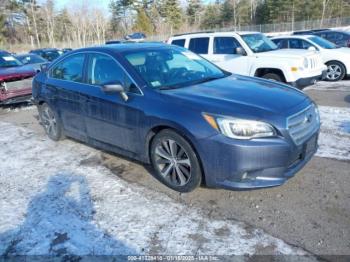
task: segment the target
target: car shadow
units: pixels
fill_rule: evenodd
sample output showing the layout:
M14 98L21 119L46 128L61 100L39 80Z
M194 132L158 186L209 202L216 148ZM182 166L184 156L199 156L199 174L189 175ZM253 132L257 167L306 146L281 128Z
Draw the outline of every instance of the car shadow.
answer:
M343 121L340 126L343 131L347 133L350 133L350 121Z
M4 104L0 105L0 108L9 110L13 110L22 108L32 106L33 104L33 103L29 101L27 101L23 102L10 104Z
M130 247L121 241L116 239L107 232L98 228L93 221L93 217L95 212L87 180L84 176L74 174L67 172L63 172L52 176L48 182L45 190L32 198L28 205L24 222L16 228L0 233L0 254L4 257L10 257L20 255L45 255L65 257L70 256L97 255L133 255L137 254L136 250Z
M350 95L348 95L344 97L344 101L348 103L350 103Z

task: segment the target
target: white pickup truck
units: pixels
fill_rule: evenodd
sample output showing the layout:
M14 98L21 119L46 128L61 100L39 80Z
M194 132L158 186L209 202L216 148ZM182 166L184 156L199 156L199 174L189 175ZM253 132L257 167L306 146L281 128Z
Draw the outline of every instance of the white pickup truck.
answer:
M306 86L311 85L325 77L327 67L323 64L321 56L316 51L300 50L279 50L275 44L263 34L256 32L205 32L201 33L194 33L178 35L169 38L168 43L184 47L202 56L227 71L238 74L259 77L284 82L301 89Z

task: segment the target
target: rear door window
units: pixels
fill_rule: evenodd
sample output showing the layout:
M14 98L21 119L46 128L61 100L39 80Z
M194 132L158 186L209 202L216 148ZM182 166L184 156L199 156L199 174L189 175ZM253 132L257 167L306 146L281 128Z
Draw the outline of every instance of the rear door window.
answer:
M299 39L290 39L289 42L289 48L294 49L303 49L302 41Z
M277 45L277 47L280 49L284 49L288 48L288 41L284 39L276 39L272 41Z
M337 33L331 32L330 32L326 34L326 39L331 40L329 41L333 42L337 40Z
M236 54L236 48L241 46L237 40L233 37L215 37L214 40L214 54Z
M189 48L189 50L198 54L208 54L209 44L209 37L203 37L201 38L194 38L190 39Z
M311 47L312 46L314 46L308 42L304 40L302 40L302 47L303 49L307 49Z
M175 45L183 47L185 46L185 39L176 39L178 40L174 40L170 43L173 45Z

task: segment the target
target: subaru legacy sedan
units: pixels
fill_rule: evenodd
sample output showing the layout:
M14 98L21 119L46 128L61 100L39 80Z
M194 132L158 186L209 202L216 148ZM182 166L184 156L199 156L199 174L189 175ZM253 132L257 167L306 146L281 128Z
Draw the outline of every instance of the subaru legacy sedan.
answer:
M153 166L156 178L169 187L180 192L190 192L202 183L209 187L232 189L247 189L277 186L283 184L304 166L316 152L320 122L316 105L302 92L290 86L267 80L230 74L197 55L181 47L154 43L142 44L120 44L74 50L60 57L34 78L33 85L33 98L38 108L41 123L49 137L54 140L58 140L65 136L80 140L93 146L138 160Z

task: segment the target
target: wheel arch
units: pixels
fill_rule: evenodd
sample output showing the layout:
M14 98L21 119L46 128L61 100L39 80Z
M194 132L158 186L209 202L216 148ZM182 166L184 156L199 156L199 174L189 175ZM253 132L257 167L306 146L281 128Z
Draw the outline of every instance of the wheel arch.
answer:
M330 60L324 63L327 65L327 64L332 62L336 62L342 65L343 65L343 66L345 70L345 75L349 74L348 73L348 71L346 65L342 62L338 60L333 59L331 60Z
M271 73L277 74L281 77L284 82L286 82L286 78L284 74L283 70L276 68L257 68L255 71L254 76L257 77L261 77L266 74Z
M148 132L146 136L145 145L146 159L147 163L152 163L151 158L150 160L151 154L151 148L152 142L156 135L163 130L167 129L173 131L184 138L190 145L194 151L198 159L202 174L202 183L206 184L206 175L203 166L201 157L195 145L193 142L194 137L188 132L183 128L176 125L171 124L167 123L168 124L161 124L153 126Z

